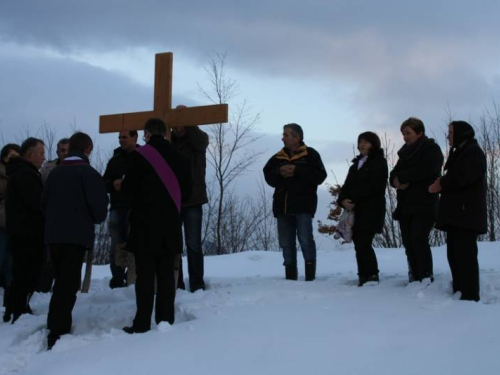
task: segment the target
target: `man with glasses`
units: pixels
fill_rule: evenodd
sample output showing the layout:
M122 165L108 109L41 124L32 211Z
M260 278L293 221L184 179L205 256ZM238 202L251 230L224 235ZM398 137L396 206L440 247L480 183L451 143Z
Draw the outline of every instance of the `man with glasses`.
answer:
M126 286L126 270L116 264L116 247L125 243L127 239L128 225L128 216L129 206L121 191L121 185L127 170L130 152L137 148L137 141L138 135L137 131L126 131L119 133L119 138L120 147L114 150L114 154L108 163L104 174L104 178L107 190L110 195L110 205L109 228L112 241L109 256L110 267L112 275L109 285L112 289Z

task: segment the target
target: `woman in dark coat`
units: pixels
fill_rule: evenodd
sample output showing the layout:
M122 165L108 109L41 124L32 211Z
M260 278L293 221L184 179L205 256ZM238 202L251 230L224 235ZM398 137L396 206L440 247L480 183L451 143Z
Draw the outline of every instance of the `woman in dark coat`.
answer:
M441 192L441 197L436 228L447 232L447 253L453 281L453 292L462 292L461 299L479 301L479 273L477 239L478 235L487 233L486 182L486 175L487 167L485 155L474 138L475 133L471 125L463 121L450 122L448 138L451 149L445 168L445 175L436 181L428 190L433 193Z
M381 233L383 228L385 212L385 192L388 175L388 168L379 137L375 133L367 132L358 135L358 149L360 154L353 160L353 164L350 168L344 184L339 195L338 201L345 209L354 210L353 240L355 248L358 268L359 286L371 281L379 282L379 273L377 259L372 244L376 233Z
M409 282L427 280L433 281L433 262L431 249L429 243L429 236L436 220L438 201L438 196L428 192L428 188L435 180L441 176L441 170L444 159L441 149L436 142L425 135L425 127L421 120L411 117L403 122L400 129L406 144L398 151L399 159L390 176L390 184L397 189L397 207L393 215L394 220L399 220L402 239L406 252L409 270Z

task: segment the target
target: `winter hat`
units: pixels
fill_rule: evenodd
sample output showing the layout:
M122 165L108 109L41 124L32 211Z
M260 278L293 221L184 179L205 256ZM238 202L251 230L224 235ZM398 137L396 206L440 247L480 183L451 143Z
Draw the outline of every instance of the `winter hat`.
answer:
M381 143L380 139L377 134L373 133L374 132L366 131L368 132L361 133L358 137L358 146L360 142L359 141L364 140L368 142L372 145L372 150L377 150L381 148Z
M453 127L453 143L454 147L459 147L463 142L471 139L475 137L475 132L472 126L468 123L464 121L454 121L449 124Z

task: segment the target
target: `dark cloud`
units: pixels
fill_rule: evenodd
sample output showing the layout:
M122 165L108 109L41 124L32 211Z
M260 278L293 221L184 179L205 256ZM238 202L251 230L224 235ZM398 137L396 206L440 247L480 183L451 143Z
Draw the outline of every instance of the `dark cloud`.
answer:
M333 1L319 0L295 3L283 0L269 2L260 0L250 2L221 0L210 1L169 2L146 0L142 2L54 0L48 2L32 1L4 1L0 7L0 34L12 41L49 46L66 52L86 48L103 51L120 50L129 47L173 48L188 51L192 56L203 59L206 52L212 50L229 51L240 64L252 69L285 74L311 74L321 68L321 73L329 67L348 71L362 64L368 65L376 54L395 56L407 53L424 38L452 39L488 37L494 40L499 30L496 14L500 14L500 4L495 1L483 1L480 6L466 1L421 1L412 3L396 1Z
M445 122L448 106L460 116L474 115L499 95L498 63L500 56L498 45L500 3L492 0L475 3L465 0L404 2L395 0L374 1L316 0L304 2L254 0L250 2L224 0L172 2L145 0L140 2L55 0L46 2L32 1L3 1L0 6L0 40L15 44L49 48L70 56L81 51L110 54L142 48L154 51L170 50L182 52L201 65L207 61L206 54L212 51L228 51L231 67L258 77L281 77L316 80L332 87L332 92L349 85L352 94L344 99L362 126L389 132L410 115L419 116L437 129ZM68 92L60 101L67 103L60 111L71 121L76 111L71 96L78 97L78 93ZM136 93L144 92L144 98L133 98L134 105L149 103L151 93L139 87ZM93 104L87 104L101 110L98 92ZM48 98L43 98L38 113L43 113ZM103 82L93 82L95 87ZM130 101L126 107L133 109ZM23 105L16 101L13 106Z

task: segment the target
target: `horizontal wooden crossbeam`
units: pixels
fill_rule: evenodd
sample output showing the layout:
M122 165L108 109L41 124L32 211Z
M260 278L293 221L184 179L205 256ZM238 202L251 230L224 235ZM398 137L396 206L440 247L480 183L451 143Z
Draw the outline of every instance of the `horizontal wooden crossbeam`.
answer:
M213 105L173 109L162 111L151 111L128 113L120 114L104 115L100 116L99 127L99 133L105 133L138 130L143 130L145 122L151 118L160 118L166 123L168 127L191 126L221 123L228 123L228 104L222 104L220 105Z

